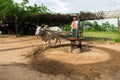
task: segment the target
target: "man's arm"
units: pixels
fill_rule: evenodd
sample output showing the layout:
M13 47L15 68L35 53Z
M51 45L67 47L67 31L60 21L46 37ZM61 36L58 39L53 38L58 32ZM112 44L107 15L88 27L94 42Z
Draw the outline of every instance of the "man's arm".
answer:
M73 30L73 21L70 26L71 28L71 33Z

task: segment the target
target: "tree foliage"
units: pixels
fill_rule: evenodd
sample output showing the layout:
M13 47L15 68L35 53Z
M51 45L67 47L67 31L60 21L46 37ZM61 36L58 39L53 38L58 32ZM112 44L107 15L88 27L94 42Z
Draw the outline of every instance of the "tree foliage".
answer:
M117 32L117 27L112 24L111 24L107 21L108 22L102 23L100 26L95 20L93 23L88 21L84 21L83 23L84 31L98 31L111 32Z
M35 4L33 5L35 6L27 6L26 8L28 13L31 14L46 14L50 12L50 11L46 6L42 4L39 6Z
M16 19L23 19L23 21L26 17L24 16L27 16L29 14L43 14L50 13L50 11L46 6L42 4L39 6L35 4L33 5L35 6L30 6L26 5L29 3L29 0L24 0L20 3L16 3L12 1L14 0L0 0L0 13L1 17L0 15L0 20L3 20L7 18L8 17L10 17Z
M0 0L0 20L2 20L6 18L6 16L8 16L11 12L12 7L13 9L13 1L11 0Z
M50 10L44 5L43 4L39 5L34 4L33 6L28 5L29 1L30 0L22 0L22 2L20 3L16 3L12 0L0 0L0 21L2 25L2 22L6 22L4 23L7 24L5 23L10 24L9 27L11 29L12 33L16 33L16 35L19 34L21 35L25 29L31 29L28 31L32 30L33 32L32 28L34 28L30 26L28 27L26 26L34 23L36 22L29 21L33 19L29 19L29 16L35 14L33 15L40 14L46 14L50 13ZM7 27L6 31L7 29L6 33L9 31Z

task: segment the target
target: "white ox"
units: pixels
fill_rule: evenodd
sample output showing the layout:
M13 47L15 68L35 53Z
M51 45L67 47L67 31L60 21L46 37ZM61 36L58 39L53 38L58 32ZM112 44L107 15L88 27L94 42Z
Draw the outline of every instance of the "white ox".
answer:
M48 25L45 25L44 28L45 29L56 32L59 33L57 32L62 32L62 29L60 27L56 26L52 27L48 27Z
M49 28L46 29L46 27L42 28L41 26L37 26L36 30L35 35L40 36L41 36L42 40L44 43L44 48L43 49L47 48L46 47L47 42L48 42L48 46L50 46L50 44L51 40L52 40L56 39L55 44L56 46L56 44L59 40L60 46L61 44L60 38L56 33L56 32L49 30ZM57 29L59 29L58 27Z

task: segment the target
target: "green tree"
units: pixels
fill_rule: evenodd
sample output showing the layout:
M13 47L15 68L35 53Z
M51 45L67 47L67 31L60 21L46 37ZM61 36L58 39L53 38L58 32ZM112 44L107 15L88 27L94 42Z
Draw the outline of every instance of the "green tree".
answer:
M0 13L1 17L0 15L0 20L2 20L6 18L11 10L13 6L14 5L12 0L0 0Z
M17 22L17 25L19 25L19 28L17 29L16 30L17 35L19 32L21 34L23 30L23 29L25 26L26 24L27 26L28 20L26 20L30 17L27 17L31 14L45 14L50 13L50 11L46 6L42 4L39 6L35 4L33 5L35 6L30 6L26 5L29 3L29 0L24 0L20 3L16 3L12 1L14 0L0 0L0 16L1 14L0 19L1 23L3 20L10 20L15 21L20 23L18 24Z
M108 21L104 23L102 23L102 27L101 25L102 29L101 27L102 31L110 32L110 28L111 26L109 22Z
M84 27L82 28L86 31L95 31L95 29L92 22L86 21L84 21L83 24Z
M110 24L108 21L104 23L101 24L103 25L99 25L95 20L92 24L92 22L84 21L83 25L84 27L84 31L99 31L112 32L117 32L118 30L116 26L115 28L115 26Z
M35 4L33 5L35 6L27 6L26 8L28 13L31 14L46 14L50 13L50 11L46 6L42 4L39 6Z
M97 21L94 21L92 25L95 31L100 31L100 25L98 25Z

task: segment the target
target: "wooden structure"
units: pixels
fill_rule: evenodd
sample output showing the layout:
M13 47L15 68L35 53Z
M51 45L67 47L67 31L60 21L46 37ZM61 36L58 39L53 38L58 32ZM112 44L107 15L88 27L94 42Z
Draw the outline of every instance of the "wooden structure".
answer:
M13 32L15 33L18 32L27 32L22 30L24 28L25 30L29 31L31 30L32 31L27 33L32 33L30 32L34 33L37 23L39 25L43 24L47 24L51 26L64 24L68 23L69 25L72 21L72 18L75 16L77 16L80 21L81 22L85 20L95 20L104 19L117 18L118 22L118 32L120 36L120 23L119 19L120 15L120 10L111 10L109 11L102 11L91 13L93 12L83 12L77 13L61 14L31 14L26 16L26 17L19 19L16 20L15 18L10 16L8 17L4 20L2 21L6 24L10 24L12 26L15 26L13 27L10 28L16 28ZM83 32L83 27L81 27L79 31L80 31L80 36L82 36ZM16 23L20 26L21 26L21 29L17 29L17 28L18 27L13 25L17 24ZM30 30L27 30L28 29L30 28ZM32 29L33 27L33 31ZM12 22L12 25L11 24Z
M78 48L80 48L81 53L82 51L82 42L83 38L80 37L78 38L69 37L68 39L71 43L71 51L73 51L73 49Z
M93 20L106 19L117 18L118 22L118 33L120 36L120 23L119 19L120 15L120 10L114 10L112 11L102 11L93 13L89 12L87 13L83 12L79 13L72 13L71 16L76 16L77 17L79 21L89 20ZM83 33L83 27L81 23L78 31L80 32L78 32L79 36L78 38L74 38L70 37L68 39L71 43L71 52L75 47L79 47L82 53L82 46L81 41L82 43L83 38L81 38ZM78 44L75 42L78 41Z
M76 13L72 13L71 16L76 16L81 20L79 21L90 20L94 20L107 19L111 19L116 18L118 21L118 33L120 37L120 20L119 22L120 14L120 10L111 10L109 11L101 11L92 13L90 12L84 12ZM82 32L79 34L82 35Z

